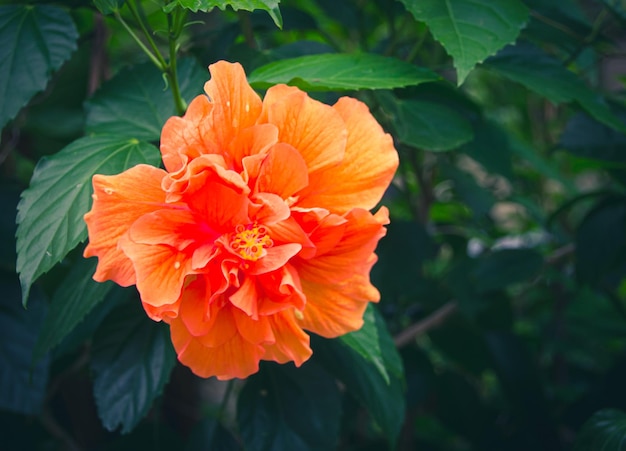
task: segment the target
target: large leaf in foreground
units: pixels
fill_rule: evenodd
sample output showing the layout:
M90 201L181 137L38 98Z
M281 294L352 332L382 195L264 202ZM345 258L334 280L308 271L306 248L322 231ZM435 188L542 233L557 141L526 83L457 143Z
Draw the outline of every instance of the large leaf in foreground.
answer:
M622 132L626 132L626 125L614 115L604 100L594 91L588 87L580 77L566 69L560 62L540 49L529 44L518 44L504 49L495 56L485 62L484 67L514 81L522 84L531 90L545 97L556 104L567 102L575 102L588 113L599 121Z
M34 415L40 413L44 398L48 381L49 357L42 359L33 367L32 363L32 356L33 348L47 309L47 303L41 290L34 290L32 302L28 311L21 307L19 300L20 296L19 283L15 275L0 271L0 288L2 295L0 299L0 410L6 410L28 415Z
M369 304L363 318L365 323L359 330L346 334L338 338L338 341L350 348L357 353L376 368L385 382L390 384L389 369L394 375L398 376L402 374L402 364L385 325L384 321L380 316L373 305Z
M577 438L575 445L575 451L626 451L626 414L620 410L614 409L604 409L597 412L588 420L584 424Z
M372 417L381 428L392 448L396 441L401 428L405 409L404 382L402 362L398 354L391 337L387 331L384 321L376 312L374 308L370 308L366 314L366 318L373 313L375 317L376 335L367 330L363 333L370 337L355 336L353 332L348 340L344 338L331 340L313 337L314 359L318 361L344 384L349 392L366 407ZM354 346L353 339L361 338L358 346ZM386 373L381 372L380 365L386 369ZM380 355L375 355L374 350L380 350Z
M165 11L171 11L174 5L178 5L188 9L194 12L200 11L207 12L211 10L215 7L225 10L227 6L232 7L234 11L243 10L247 11L262 10L267 12L275 23L277 27L282 28L282 17L278 6L281 0L191 0L176 0L165 7Z
M457 70L458 84L462 83L474 66L493 54L506 45L515 41L518 35L528 18L528 10L520 0L401 0L417 20L425 22L433 35L442 45L454 60L454 64Z
M151 62L140 65L120 71L114 78L104 84L87 103L87 133L102 134L114 134L123 138L155 141L159 139L162 127L169 117L176 114L171 90L167 89L161 72ZM177 70L182 98L188 101L202 92L204 84L208 78L208 72L202 69L194 59L185 59L180 62Z
M237 411L237 416L243 442L247 451L291 450L306 451L334 449L336 445L341 414L341 400L335 380L327 373L313 362L309 361L297 369L291 365L262 364L260 372L249 378L239 397Z
M254 88L263 89L275 84L283 83L297 86L308 91L348 90L371 89L390 89L430 82L440 79L438 75L427 69L418 67L398 59L371 54L323 54L304 56L282 60L268 64L257 69L250 74L249 81Z
M91 365L94 375L94 394L99 415L105 428L113 430L120 426L123 433L132 430L148 411L156 397L160 395L176 362L175 353L170 341L169 329L165 324L154 322L147 318L138 302L130 305L123 305L112 312L98 330L94 338Z
M84 259L80 258L74 265L72 269L53 295L52 301L42 327L41 332L36 343L33 357L36 361L61 342L64 337L71 332L96 305L103 300L113 285L110 281L103 283L95 282L92 278L96 268L97 259Z
M17 223L17 268L22 286L22 302L26 304L30 288L35 280L50 269L80 242L88 236L83 216L90 209L92 189L91 179L94 174L116 174L139 163L158 164L160 157L158 150L150 144L134 140L121 139L113 136L82 137L53 156L42 158L36 166L29 188L24 191L18 208Z
M67 60L76 48L77 30L69 14L59 8L48 5L7 5L0 8L0 79L0 129L26 105L33 95L45 88L51 73L59 69L63 62Z

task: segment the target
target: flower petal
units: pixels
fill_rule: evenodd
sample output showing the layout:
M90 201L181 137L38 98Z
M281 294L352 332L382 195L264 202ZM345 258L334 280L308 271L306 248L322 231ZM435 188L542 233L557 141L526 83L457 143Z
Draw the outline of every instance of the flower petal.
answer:
M261 164L256 183L255 191L276 194L284 199L288 198L297 192L307 187L308 183L308 171L306 163L298 151L289 144L279 143L271 148L266 157Z
M221 153L210 132L210 116L213 106L206 95L200 95L193 99L183 117L174 116L167 120L161 132L161 143L160 147L165 168L170 172L175 172L181 169L185 164L203 154Z
M240 172L244 169L242 162L244 158L253 155L268 153L267 152L278 140L278 130L273 124L260 124L242 130L232 141L229 148L229 153L232 158L231 164L234 170Z
M284 245L274 246L266 249L266 254L260 259L251 263L246 273L253 275L258 275L274 271L282 267L303 248L299 243L289 243Z
M237 324L237 328L244 339L252 343L259 344L273 343L275 339L270 323L267 317L263 316L253 319L242 311L233 307L232 312Z
M302 192L296 205L300 207L323 207L333 212L341 214L353 208L362 208L368 210L374 208L381 199L386 189L391 181L398 166L398 155L394 147L391 136L386 134L370 113L366 105L355 99L343 97L333 106L345 122L348 131L348 135L344 158L341 164L310 175L308 187Z
M347 223L344 235L333 249L320 256L307 260L297 259L293 263L298 272L307 301L300 324L303 328L328 338L335 337L360 328L363 322L362 317L368 302L377 302L380 296L375 287L370 283L369 276L371 268L376 261L376 256L373 252L379 239L386 233L383 224L388 223L388 211L383 206L375 216L364 210L358 209L352 210L346 215Z
M241 130L255 125L262 109L262 102L260 98L248 84L244 70L239 63L232 63L220 61L208 67L212 77L205 85L205 90L213 104L212 117L212 130L215 135L215 143L224 149L228 149Z
M207 377L216 376L221 380L236 378L244 378L258 371L260 359L265 352L262 346L248 342L239 334L234 335L227 341L218 347L208 347L202 344L201 339L191 335L182 320L177 318L172 320L170 324L172 341L177 352L179 360L196 374L201 377Z
M279 131L279 141L290 145L297 149L305 161L310 173L333 166L343 160L347 136L345 124L341 116L334 108L312 99L305 93L296 88L283 85L277 85L268 89L263 104L263 111L258 123L270 123L276 125Z
M220 161L213 156L203 156L194 160L185 167L185 173L167 177L163 181L163 186L168 192L168 198L182 201L212 229L220 233L230 232L238 224L245 224L249 223L248 212L249 200L247 195L249 191L246 184L236 172L224 168L220 165Z
M190 256L168 245L144 244L133 242L132 235L126 234L119 241L120 247L128 257L133 262L136 274L136 285L143 302L158 307L175 302L180 297L185 278L189 274L193 273Z
M118 247L118 242L134 222L143 215L168 206L165 202L165 194L161 188L161 180L167 174L163 170L147 165L138 165L118 175L111 176L97 175L93 176L94 200L91 211L85 215L89 236L89 242L84 252L85 257L97 256L99 260L96 272L93 277L97 281L112 280L122 286L129 286L135 283L135 272L131 261Z
M268 317L275 337L275 343L265 345L265 353L262 360L272 360L282 364L292 360L298 368L303 363L311 357L312 351L310 347L310 338L296 322L293 309L289 309Z

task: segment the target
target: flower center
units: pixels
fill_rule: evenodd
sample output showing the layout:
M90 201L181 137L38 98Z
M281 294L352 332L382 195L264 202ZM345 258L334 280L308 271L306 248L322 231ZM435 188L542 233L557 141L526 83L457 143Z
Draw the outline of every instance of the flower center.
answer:
M273 242L269 236L267 230L264 226L256 224L248 224L247 226L241 225L236 225L235 232L231 236L230 245L233 250L245 260L256 261L264 255L264 249L272 246Z

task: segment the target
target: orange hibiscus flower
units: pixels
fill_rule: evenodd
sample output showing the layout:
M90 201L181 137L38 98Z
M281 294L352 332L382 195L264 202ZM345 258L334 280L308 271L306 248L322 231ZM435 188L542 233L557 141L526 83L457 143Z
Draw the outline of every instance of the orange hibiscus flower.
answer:
M385 134L363 103L344 96L332 107L312 99L295 87L280 85L269 88L263 101L249 86L241 65L221 62L210 66L211 78L205 85L206 96L195 97L184 116L169 118L162 131L161 150L165 170L141 164L118 175L93 177L93 209L85 215L90 241L83 255L99 257L95 281L112 280L123 286L136 285L148 316L168 323L179 360L200 376L224 379L247 376L257 371L260 359L300 365L312 355L306 330L332 338L360 328L367 303L379 301L379 294L368 278L376 258L374 250L388 223L388 210L382 206L375 215L368 212L379 202L399 163L390 135Z

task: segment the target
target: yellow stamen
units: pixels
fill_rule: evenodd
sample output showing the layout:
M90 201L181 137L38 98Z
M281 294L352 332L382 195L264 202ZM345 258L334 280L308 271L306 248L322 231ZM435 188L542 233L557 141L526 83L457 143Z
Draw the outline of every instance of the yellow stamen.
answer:
M264 255L264 249L271 247L273 243L271 239L268 235L268 231L264 226L256 224L250 224L246 226L242 225L236 225L235 231L232 235L230 241L230 245L233 250L245 260L256 261Z

